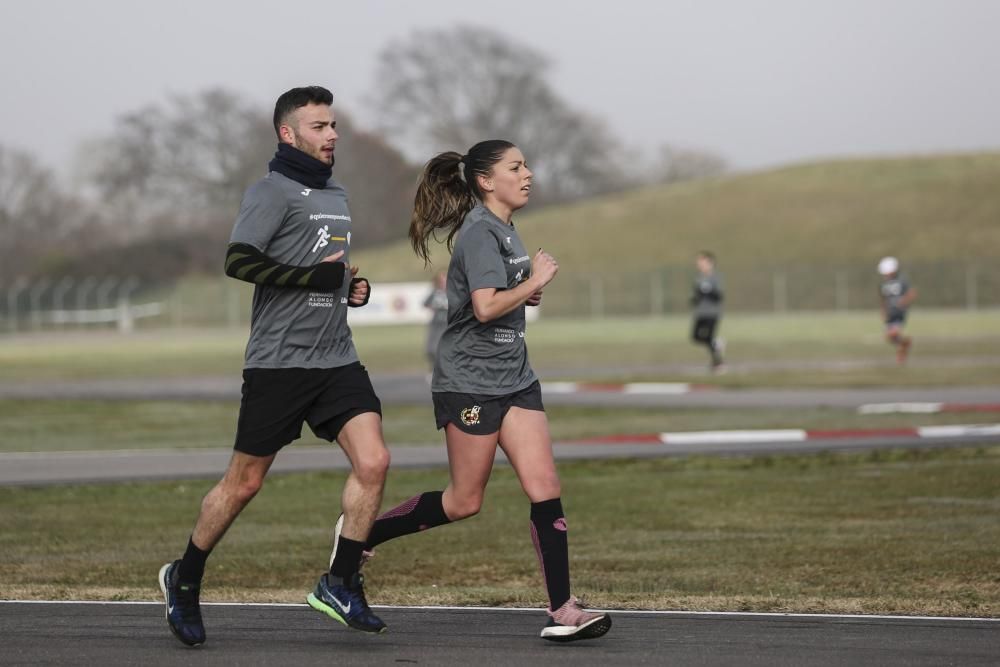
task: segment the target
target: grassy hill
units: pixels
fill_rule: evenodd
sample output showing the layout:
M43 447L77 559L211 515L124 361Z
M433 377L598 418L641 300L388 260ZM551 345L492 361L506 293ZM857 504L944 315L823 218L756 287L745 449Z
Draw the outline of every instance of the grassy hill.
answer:
M710 181L650 187L569 205L534 210L529 206L516 222L529 251L542 245L556 256L561 266L558 279L546 290L545 311L548 316L585 316L687 313L694 254L702 248L716 252L724 278L728 312L877 309L875 264L883 254L899 255L905 271L920 292L919 307L1000 306L1000 153L887 159L840 160L730 176ZM405 240L366 251L363 229L359 226L352 261L374 282L428 280L435 267L446 268L448 255L438 247L435 265L426 270ZM186 280L180 298L188 307L201 306L188 323L234 318L245 309L239 305L219 314L219 300L228 301L237 284L206 287L203 276Z
M528 248L545 247L558 258L564 273L585 272L596 262L613 270L643 271L681 265L688 267L695 252L703 248L715 250L725 271L765 267L855 266L873 267L880 255L895 254L909 264L949 261L987 260L1000 257L1000 153L885 159L845 160L792 166L769 171L735 175L718 180L653 187L537 211L528 208L516 221ZM355 253L355 259L365 273L385 280L418 279L427 275L405 241L375 250Z

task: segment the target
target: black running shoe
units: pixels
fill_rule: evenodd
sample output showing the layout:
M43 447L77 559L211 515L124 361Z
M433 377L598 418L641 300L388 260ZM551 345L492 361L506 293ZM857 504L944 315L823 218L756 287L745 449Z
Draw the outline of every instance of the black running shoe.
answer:
M166 619L173 634L184 644L193 647L205 643L206 636L200 609L200 584L179 583L177 576L180 560L171 563L165 564L159 571L159 583L166 602Z
M385 623L373 613L367 602L363 588L363 576L356 572L346 583L343 578L327 573L321 576L313 593L308 594L307 601L313 608L354 629L372 633L383 633L386 629Z

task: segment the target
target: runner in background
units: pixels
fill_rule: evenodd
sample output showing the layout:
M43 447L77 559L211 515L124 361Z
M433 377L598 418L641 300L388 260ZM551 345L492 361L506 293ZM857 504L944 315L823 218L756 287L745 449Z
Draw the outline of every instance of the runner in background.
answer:
M896 348L897 363L902 365L906 362L913 341L912 337L904 335L903 330L907 317L909 307L917 297L917 290L910 285L906 277L900 275L899 262L896 257L888 256L881 259L878 265L878 271L882 278L879 290L882 319L885 324L885 339Z

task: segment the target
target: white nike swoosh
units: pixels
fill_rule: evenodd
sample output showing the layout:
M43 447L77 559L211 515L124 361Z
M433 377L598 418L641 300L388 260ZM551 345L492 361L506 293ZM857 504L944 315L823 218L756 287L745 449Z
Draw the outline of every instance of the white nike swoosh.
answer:
M173 612L174 608L173 606L168 606L168 613L172 613Z
M335 598L333 598L334 602L341 611L346 614L349 614L351 609L351 604L348 604L345 606L338 600Z

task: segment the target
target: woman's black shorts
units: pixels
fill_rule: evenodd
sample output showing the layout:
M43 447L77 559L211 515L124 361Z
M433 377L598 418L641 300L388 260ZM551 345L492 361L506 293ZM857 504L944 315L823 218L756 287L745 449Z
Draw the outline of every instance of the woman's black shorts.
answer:
M486 435L498 432L504 417L512 406L530 410L544 411L540 383L536 381L523 390L507 395L495 396L449 392L433 392L433 401L437 428L442 429L449 423L453 423L463 432L474 435Z

